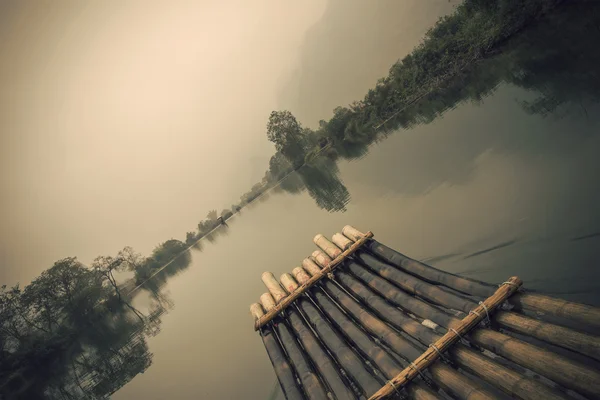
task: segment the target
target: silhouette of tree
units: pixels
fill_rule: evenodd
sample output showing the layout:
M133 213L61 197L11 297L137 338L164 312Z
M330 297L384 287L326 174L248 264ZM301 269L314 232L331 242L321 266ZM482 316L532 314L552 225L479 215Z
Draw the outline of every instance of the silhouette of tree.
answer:
M303 163L304 159L304 149L303 144L304 140L303 129L291 112L286 111L273 111L270 116L267 126L267 136L268 140L274 143L277 150L287 158L293 166L297 166Z

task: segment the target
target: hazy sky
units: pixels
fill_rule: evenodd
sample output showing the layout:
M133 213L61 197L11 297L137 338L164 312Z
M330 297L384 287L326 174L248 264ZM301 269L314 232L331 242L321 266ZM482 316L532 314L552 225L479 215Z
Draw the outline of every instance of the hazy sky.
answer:
M241 1L19 1L0 2L0 132L1 186L0 283L27 282L59 258L76 255L86 263L99 254L111 254L128 244L145 253L160 241L175 237L181 239L210 209L228 207L261 178L273 149L265 139L265 126L269 112L277 107L278 92L293 71L304 35L325 11L325 0L294 2L269 0Z

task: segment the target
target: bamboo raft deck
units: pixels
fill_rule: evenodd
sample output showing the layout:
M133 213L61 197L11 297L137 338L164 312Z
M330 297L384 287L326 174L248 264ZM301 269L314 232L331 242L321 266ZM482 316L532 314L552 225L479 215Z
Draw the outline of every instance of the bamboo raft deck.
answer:
M289 273L284 273L278 282L271 272L262 273L262 280L268 290L250 307L255 329L259 332L286 399L382 399L386 398L487 400L512 398L525 399L600 399L600 308L524 291L519 277L512 277L495 286L442 271L401 254L376 241L372 232L363 233L348 225L329 240L319 233L313 241L320 248Z

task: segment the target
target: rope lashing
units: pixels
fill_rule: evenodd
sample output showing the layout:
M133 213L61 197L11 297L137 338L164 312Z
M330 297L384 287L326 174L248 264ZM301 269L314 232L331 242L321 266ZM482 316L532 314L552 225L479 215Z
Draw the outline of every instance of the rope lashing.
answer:
M479 301L479 303L478 304L482 306L486 312L487 324L491 325L491 321L488 308L487 307L483 301Z
M487 307L484 303L485 302L480 301L478 304L482 306L484 309L486 314L485 316L485 320L482 321L484 326L489 326L491 325L491 321L488 308ZM481 314L475 310L469 310L469 315L473 314L477 316L478 318L482 318Z
M452 363L438 348L435 344L431 343L429 346L429 347L434 349L441 359L447 363L450 364Z
M459 339L462 342L464 342L464 340L460 334L453 328L449 328L449 330L453 332Z
M518 288L521 286L516 284L516 283L508 281L506 281L499 285L499 287L500 287L506 284L511 285Z
M417 372L422 379L426 382L428 382L427 378L426 378L416 364L413 363L415 362L411 362L409 366L411 368ZM408 378L408 375L407 376Z
M388 381L388 382L394 391L395 392L399 394L400 394L400 393L395 385L394 386L393 380L392 380Z
M397 397L402 400L407 399L407 397L404 392L404 387L400 388L400 391L398 388L393 382L393 380L390 380L386 383L388 384L392 387L393 391L398 395Z

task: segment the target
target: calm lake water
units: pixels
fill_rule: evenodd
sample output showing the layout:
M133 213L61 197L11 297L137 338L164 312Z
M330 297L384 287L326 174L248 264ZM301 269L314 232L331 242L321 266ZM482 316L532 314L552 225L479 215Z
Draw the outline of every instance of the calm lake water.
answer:
M147 339L154 360L145 373L138 375L113 396L117 399L217 399L276 399L275 377L259 336L254 332L248 308L265 290L259 275L270 270L277 276L290 271L315 249L311 239L317 232L330 236L347 224L373 231L378 240L414 258L425 260L439 268L490 282L499 282L512 275L520 275L527 287L578 301L600 305L600 156L599 56L595 46L599 38L597 5L588 5L588 10L569 10L513 40L499 55L479 65L408 112L416 114L410 127L391 130L377 143L356 152L356 159L326 163L321 171L291 175L280 190L269 193L234 217L198 250L191 250L191 263L167 281L161 290L166 310L158 334ZM153 301L143 290L134 301L142 309Z

